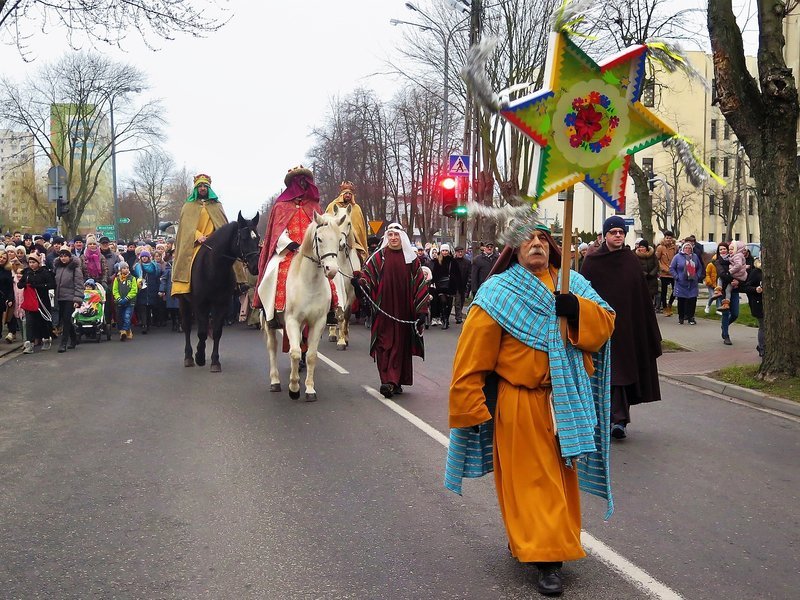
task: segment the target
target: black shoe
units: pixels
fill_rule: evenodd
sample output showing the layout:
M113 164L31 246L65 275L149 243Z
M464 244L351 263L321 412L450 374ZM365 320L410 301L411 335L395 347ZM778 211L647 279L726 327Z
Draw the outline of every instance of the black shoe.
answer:
M560 569L560 563L536 563L539 570L536 584L538 592L547 596L552 596L561 595L563 591L563 586L562 577Z
M393 393L398 395L402 395L403 394L403 390L402 386L398 385L394 385L393 388Z
M692 325L696 325L697 323L695 319L693 318L691 319L689 319L689 324Z
M58 353L62 353L66 352L66 348L67 349L65 345L60 345L57 351Z
M680 325L684 324L684 320L683 319L679 319L678 324Z
M620 423L616 423L618 424L613 424L612 429L610 434L612 438L617 439L626 439L626 430L625 425Z
M443 330L449 329L450 324L449 323L449 319L445 319L441 327L442 331Z
M462 324L462 320L460 319L456 319L455 322L457 324Z
M380 387L380 392L384 397L388 399L392 398L393 394L393 390L394 388L393 384L389 383L390 384L382 384Z
M724 337L723 339L723 343L726 345L732 345L732 343L729 337Z

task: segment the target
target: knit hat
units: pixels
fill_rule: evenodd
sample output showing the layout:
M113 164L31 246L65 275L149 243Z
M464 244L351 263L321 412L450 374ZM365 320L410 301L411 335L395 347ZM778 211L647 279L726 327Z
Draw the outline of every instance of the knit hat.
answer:
M65 241L65 239L61 236L54 236L51 241L52 241L53 244L59 243L57 244L63 244Z
M59 256L65 255L67 256L71 256L71 252L69 248L63 247L65 248L61 248L58 253Z
M34 260L38 263L41 264L41 259L39 255L35 253L32 253L28 255L26 259L29 260Z
M151 258L151 253L147 250L142 250L139 255L139 258L146 257Z
M444 243L440 246L439 252L447 250L445 251L451 252L451 249L449 245L450 244Z
M90 278L85 281L85 287L96 287L96 281L92 278Z
M87 234L85 242L88 246L88 244L97 243L97 239L95 235L93 234Z
M628 231L628 227L625 222L623 218L617 215L613 215L605 220L602 231L604 238L611 229L619 228L623 230L627 235Z
M73 242L83 242L84 240L82 236L80 235L76 235L73 240Z
M117 268L120 270L124 269L122 268L128 269L130 268L127 262L123 261L122 261L118 263Z
M578 249L580 253L581 252L587 249L588 249L588 243L584 242L583 242L579 245Z
M649 245L648 241L644 239L640 239L637 243L637 245L646 248L644 249L649 249Z

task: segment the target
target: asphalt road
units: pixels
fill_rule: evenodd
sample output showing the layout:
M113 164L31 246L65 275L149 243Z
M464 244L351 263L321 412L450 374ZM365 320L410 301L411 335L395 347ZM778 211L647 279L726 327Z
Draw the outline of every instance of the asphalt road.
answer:
M182 367L182 336L161 330L126 343L85 344L63 356L50 352L18 357L0 365L0 599L123 598L534 598L533 571L510 558L490 478L467 482L463 498L442 488L444 446L372 397L362 386L379 387L375 367L366 353L368 331L355 325L352 344L346 353L323 341L322 352L349 372L343 375L322 362L318 367L316 404L290 400L287 393L269 393L265 351L260 333L238 328L226 329L222 344L222 374ZM709 598L792 598L800 586L799 423L664 383L662 403L635 408L629 439L613 447L616 514L606 523L602 501L584 498L584 530L673 591L661 597ZM446 432L446 393L458 330L427 332L428 360L416 362L416 383L396 402L442 432ZM565 568L568 598L648 598L648 592L592 555Z

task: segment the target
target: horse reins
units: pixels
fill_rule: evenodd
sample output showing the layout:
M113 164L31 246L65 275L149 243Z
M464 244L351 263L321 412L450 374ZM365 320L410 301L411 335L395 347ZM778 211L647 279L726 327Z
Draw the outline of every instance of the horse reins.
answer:
M239 252L239 256L231 256L223 253L219 253L221 257L235 261L241 261L247 267L247 262L250 256L259 255L260 253L259 251L255 251L249 252L245 255L242 254L241 249L240 238L237 232L236 245ZM215 250L207 242L203 242L202 245L211 251Z
M322 260L330 256L337 257L339 252L330 252L320 256L318 241L316 236L316 232L319 228L330 225L327 223L317 224L315 229L314 242L314 251L317 257L315 260L315 258L304 253L301 255L310 260L316 264L318 268L322 268Z

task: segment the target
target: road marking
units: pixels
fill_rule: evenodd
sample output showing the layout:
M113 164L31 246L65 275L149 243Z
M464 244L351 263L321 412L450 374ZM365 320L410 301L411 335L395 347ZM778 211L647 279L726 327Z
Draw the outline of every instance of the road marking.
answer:
M340 374L346 375L350 373L345 369L332 360L325 356L325 355L318 351L317 355L321 360Z
M409 411L392 401L385 398L376 390L370 386L364 384L363 388L367 391L367 393L404 418L438 442L446 448L449 443L449 438Z
M682 600L682 596L616 552L604 543L582 529L581 535L582 543L588 551L602 562L653 598L661 600ZM393 401L385 398L374 388L363 384L363 389L370 395L401 416L445 447L450 443L448 437Z

